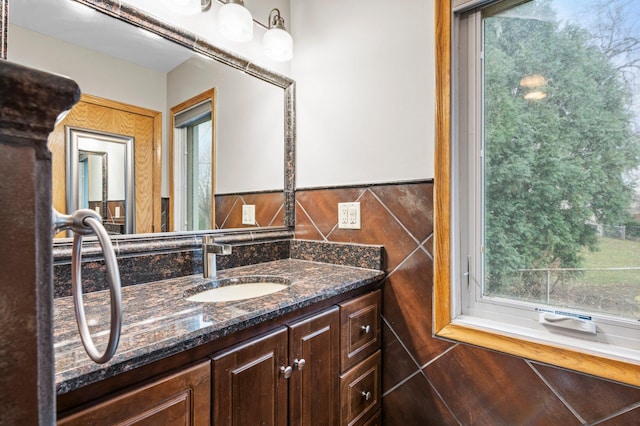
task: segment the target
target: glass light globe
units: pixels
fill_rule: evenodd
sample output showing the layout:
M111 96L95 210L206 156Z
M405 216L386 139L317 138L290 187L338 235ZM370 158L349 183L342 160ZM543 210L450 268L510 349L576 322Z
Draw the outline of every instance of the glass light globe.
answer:
M288 61L292 59L292 55L293 41L291 36L287 31L277 28L271 28L263 35L263 47L265 55L275 61Z
M250 12L246 8L239 4L231 3L225 3L220 9L218 13L218 22L219 30L223 36L230 40L238 42L247 42L253 38L253 20Z

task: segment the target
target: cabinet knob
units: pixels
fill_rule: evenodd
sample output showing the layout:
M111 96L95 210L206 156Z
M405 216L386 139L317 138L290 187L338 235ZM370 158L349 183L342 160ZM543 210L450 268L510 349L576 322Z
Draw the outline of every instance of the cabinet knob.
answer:
M281 366L280 371L283 375L285 379L289 379L291 377L293 370L294 369L290 366Z
M372 395L371 392L362 391L361 395L364 400L367 401L371 400Z
M371 329L371 326L369 325L364 325L360 327L362 328L361 329L364 334L366 334L370 333Z
M299 359L301 360L295 359L294 361L294 365L298 370L302 371L306 363L305 359Z

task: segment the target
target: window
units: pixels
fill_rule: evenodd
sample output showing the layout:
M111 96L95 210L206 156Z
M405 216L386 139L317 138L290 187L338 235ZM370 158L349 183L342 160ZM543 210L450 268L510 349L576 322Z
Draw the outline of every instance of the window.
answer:
M187 177L184 191L187 195L186 212L186 230L206 230L214 228L211 215L212 195L212 124L210 111L206 116L195 122L186 126L187 141L186 164Z
M436 204L451 206L451 222L437 226L437 233L447 232L449 239L436 237L436 304L436 333L450 338L464 328L468 334L480 333L485 346L595 374L604 374L597 366L601 359L615 360L616 367L640 363L640 237L640 213L637 208L640 155L640 74L636 71L640 58L640 31L633 28L640 15L640 4L624 0L598 1L550 0L475 2L453 0L453 77L440 70L439 99L444 107L448 96L452 100L450 117L439 117L438 152L438 165L444 157L451 168L439 168L436 177ZM575 355L589 353L594 364L585 368ZM640 384L637 371L632 378L621 375L609 378ZM560 361L547 358L560 348L565 348ZM443 86L451 77L453 98ZM438 10L440 19L448 19L449 11Z
M173 121L172 147L173 153L173 195L171 199L174 206L169 210L174 213L173 230L183 231L206 230L214 228L214 199L213 195L214 181L214 132L212 108L214 104L215 91L211 90L195 97L171 109Z

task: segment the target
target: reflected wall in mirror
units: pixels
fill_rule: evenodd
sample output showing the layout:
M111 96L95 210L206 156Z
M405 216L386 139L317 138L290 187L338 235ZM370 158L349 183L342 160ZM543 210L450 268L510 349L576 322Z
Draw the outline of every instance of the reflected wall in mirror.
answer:
M161 125L153 130L152 153L138 156L138 136L135 137L135 232L157 232L172 221L173 212L167 211L170 198L170 164L169 140L174 131L170 126L170 108L208 89L215 88L218 94L215 107L214 188L216 214L212 228L220 229L271 226L294 226L294 184L295 86L292 80L264 69L201 40L194 35L171 26L123 3L107 0L10 0L8 35L8 60L52 72L68 75L79 83L83 93L159 112ZM141 203L138 167L144 158L151 170L145 193L151 195L151 201ZM251 203L257 207L255 225L241 225L241 205ZM52 146L54 174L65 157ZM53 203L61 212L65 209L60 206L59 193ZM152 37L142 27L165 38ZM138 213L142 205L148 205L147 213ZM161 214L168 216L163 224ZM72 124L84 128L92 127Z
M103 218L103 224L109 234L132 234L135 228L134 163L134 138L126 136L92 131L66 126L66 165L67 211L71 212L80 209L92 209Z

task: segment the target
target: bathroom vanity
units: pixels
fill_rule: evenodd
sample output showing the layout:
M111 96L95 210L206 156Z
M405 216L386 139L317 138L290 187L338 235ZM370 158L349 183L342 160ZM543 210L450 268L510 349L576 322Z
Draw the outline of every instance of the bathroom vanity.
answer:
M295 259L282 259L219 271L217 279L204 279L200 274L126 287L123 291L124 322L120 345L115 357L104 365L93 364L84 354L75 329L72 301L67 297L55 299L55 339L59 424L109 424L132 421L144 424L229 424L255 424L255 418L270 424L338 424L353 425L378 424L381 390L380 328L381 300L379 285L383 275L382 271ZM287 285L283 290L255 298L213 303L187 301L191 294L213 288L217 282L225 283L229 277L241 282L243 277L261 281L275 276ZM108 296L104 291L85 295L88 317L106 315Z
M122 332L115 356L105 364L96 364L87 357L79 338L70 291L70 241L57 241L52 249L51 229L52 171L61 158L48 150L46 140L61 112L70 109L80 98L79 87L70 80L7 63L0 67L4 87L13 89L2 98L1 146L10 178L0 189L17 209L2 218L10 238L2 255L8 260L3 283L21 302L15 310L3 310L3 337L19 354L3 382L8 400L18 401L2 413L7 419L20 419L22 423L58 424L253 424L256 417L267 424L379 424L381 379L380 370L380 284L384 276L381 246L371 247L378 263L362 266L362 252L336 244L326 249L294 250L295 202L295 82L217 47L192 34L160 21L124 3L107 0L81 0L82 4L129 25L132 32L142 27L186 48L195 61L209 61L203 55L230 69L216 71L225 76L228 70L277 88L279 107L270 109L284 112L271 126L279 131L278 143L271 151L281 157L276 175L285 177L272 215L278 222L248 228L207 230L184 235L176 233L135 234L113 237L123 284L122 298L123 316ZM245 300L211 303L186 300L196 292L214 287L217 281L202 277L201 238L210 232L223 241L227 234L247 242L238 256L260 254L259 241L272 241L265 250L272 258L230 265L225 258L218 259L218 279L277 277L287 288L267 295ZM83 246L84 304L91 334L100 350L109 336L109 295L101 289L102 255L94 243ZM160 175L152 177L154 231L164 230L159 192ZM8 0L0 1L0 11L4 19L0 33L0 59L5 57ZM51 3L53 9L74 24L84 22L65 12L72 2ZM226 159L219 164L256 168L254 163L243 157L237 163ZM158 149L151 160L154 170L160 170ZM36 54L38 43L17 52ZM48 22L63 23L38 8ZM127 245L145 253L135 255L123 249ZM24 22L32 22L32 11L27 7ZM52 361L55 356L55 410ZM209 87L223 88L215 81L208 81ZM34 271L31 277L16 271Z

